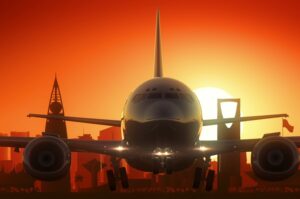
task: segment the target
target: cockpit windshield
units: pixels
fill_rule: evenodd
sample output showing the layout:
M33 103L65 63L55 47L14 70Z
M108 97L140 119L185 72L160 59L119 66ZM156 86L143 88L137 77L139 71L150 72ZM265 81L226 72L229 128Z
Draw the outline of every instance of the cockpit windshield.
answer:
M162 93L149 93L147 97L149 99L157 99L162 98Z
M193 99L191 95L186 93L169 92L165 93L155 92L150 92L148 93L140 94L136 94L133 99L133 102L136 103L146 100L157 99L178 100L181 99L191 103L193 102Z

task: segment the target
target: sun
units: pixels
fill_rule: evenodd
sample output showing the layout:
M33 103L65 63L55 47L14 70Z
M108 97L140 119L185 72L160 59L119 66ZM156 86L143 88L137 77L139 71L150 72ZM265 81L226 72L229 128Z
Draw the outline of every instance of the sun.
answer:
M205 87L203 88L199 88L194 90L194 91L198 98L200 102L202 109L203 119L213 119L217 118L217 100L219 99L234 98L229 93L219 88L209 87ZM200 140L216 140L217 138L217 125L212 125L214 126L206 126L202 128L201 137L200 135ZM222 113L224 118L230 118L235 116L236 108L237 104L235 102L221 103ZM230 128L231 124L225 124Z

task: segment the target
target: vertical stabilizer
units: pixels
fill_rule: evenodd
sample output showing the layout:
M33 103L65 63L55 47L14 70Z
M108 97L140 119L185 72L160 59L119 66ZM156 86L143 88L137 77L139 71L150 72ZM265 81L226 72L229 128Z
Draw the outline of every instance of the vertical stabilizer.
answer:
M162 63L161 46L160 29L160 15L159 11L157 11L156 24L156 35L155 52L155 63L154 68L155 66L154 73L154 77L161 77L163 76L162 67Z

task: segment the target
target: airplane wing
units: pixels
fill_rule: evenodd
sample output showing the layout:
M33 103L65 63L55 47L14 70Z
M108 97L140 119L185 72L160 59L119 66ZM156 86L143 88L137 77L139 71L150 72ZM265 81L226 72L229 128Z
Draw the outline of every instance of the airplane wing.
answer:
M237 151L240 152L245 152L252 151L252 150L257 142L262 139L247 139L243 140L226 140L218 141L219 140L212 141L199 141L197 145L196 145L194 149L194 153L199 153L197 154L209 156L216 155L224 153L233 152Z
M4 136L0 136L0 146L3 147L8 147L23 148L32 140L36 138L30 137L12 137Z
M61 138L68 146L72 152L89 152L110 155L120 157L124 157L127 155L132 155L133 150L129 150L126 146L122 141L108 141L90 140L68 139ZM221 141L199 141L192 151L189 154L196 157L203 156L209 156L218 154L223 153L237 151L251 151L254 146L261 139L249 139L247 140L241 140L233 141L235 140ZM26 148L24 147L33 140L39 138L31 137L16 137L0 136L0 146L3 147ZM297 141L300 146L300 136Z
M94 153L105 154L118 157L124 157L127 153L128 149L124 146L122 141L108 141L90 140L68 139L61 138L68 146L71 151L74 152L90 152ZM25 148L27 144L31 142L33 140L39 138L31 137L16 137L0 136L0 147L4 147ZM47 136L42 136L45 137Z
M33 114L29 114L28 117L33 117L49 119L56 119L60 120L78 122L82 123L86 123L102 125L115 126L120 127L121 125L121 120L114 120L102 119L88 118L76 117L57 115L53 115ZM216 125L222 123L226 123L241 122L257 120L274 118L283 117L288 117L288 115L286 114L273 114L275 115L270 115L252 116L236 118L231 118L213 119L203 120L203 126Z
M226 123L241 122L257 120L268 119L273 118L284 117L288 117L288 115L286 114L275 114L271 115L267 115L255 116L251 116L235 118L231 118L213 119L203 120L203 126L216 125L222 123Z
M258 139L252 139L232 140L223 140L217 141L219 140L209 141L199 141L194 148L192 153L196 156L209 156L221 154L231 152L249 152L253 151L254 146L261 140L264 138L260 138ZM294 136L292 137L284 137L286 138L293 142L298 147L300 147L300 136ZM279 134L276 135L279 136Z
M49 119L54 119L68 121L78 122L82 123L86 123L102 125L115 126L119 127L121 126L121 122L120 120L116 120L100 119L89 118L75 117L66 116L58 115L52 115L34 114L29 114L28 117L33 117Z
M189 149L182 149L178 155L186 156L188 154L189 156L194 158L205 157L232 152L249 152L253 151L254 146L263 138L257 139L230 140L224 140L220 141L216 140L210 141L204 141L200 140L193 148ZM122 158L126 158L134 156L144 156L143 151L137 148L128 148L126 144L122 141L110 141L90 140L68 139L61 138L69 147L70 151L75 152L87 152L103 154L117 157ZM14 137L0 136L0 146L5 147L24 148L33 140L39 138L33 137ZM291 137L284 137L295 143L296 147L300 147L300 136L295 136ZM46 135L42 137L50 136ZM276 135L279 136L279 134Z

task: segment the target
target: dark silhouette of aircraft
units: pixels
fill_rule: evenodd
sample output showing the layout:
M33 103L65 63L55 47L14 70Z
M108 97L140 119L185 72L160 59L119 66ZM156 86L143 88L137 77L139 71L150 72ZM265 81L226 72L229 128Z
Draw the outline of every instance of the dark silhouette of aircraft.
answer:
M299 164L299 156L297 148L300 144L300 137L282 137L277 134L266 134L263 138L257 139L214 141L199 141L202 126L213 125L224 123L240 122L289 116L285 114L280 114L233 118L203 120L199 101L191 89L181 82L174 79L163 77L161 49L159 12L158 11L156 25L155 68L154 77L138 86L128 98L125 104L121 120L112 120L61 116L53 114L47 115L31 114L27 116L43 118L121 127L124 139L120 141L94 141L70 139L65 139L54 136L55 132L47 132L40 138L0 137L0 146L14 147L16 148L25 147L24 154L24 165L27 172L34 177L43 180L55 180L64 176L69 169L71 152L91 152L110 155L115 169L107 171L108 182L111 190L116 190L116 181L120 180L124 188L129 187L126 169L118 166L118 160L125 159L129 165L142 171L171 174L173 172L179 171L191 166L193 162L200 159L209 164L211 156L236 151L252 151L252 165L254 173L260 178L273 181L285 179L295 173ZM202 168L196 168L193 187L198 188L202 174ZM212 182L214 174L210 171L207 178L208 188Z

